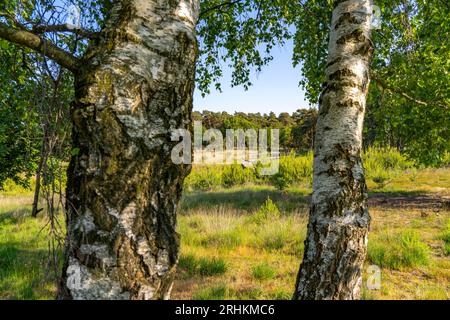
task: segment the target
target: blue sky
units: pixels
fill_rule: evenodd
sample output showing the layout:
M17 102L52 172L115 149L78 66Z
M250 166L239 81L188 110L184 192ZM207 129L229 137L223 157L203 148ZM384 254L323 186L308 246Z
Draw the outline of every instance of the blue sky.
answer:
M253 72L251 80L254 85L246 92L243 87L230 87L231 70L224 70L224 76L222 80L222 93L212 88L211 93L204 98L200 94L197 89L194 96L194 110L199 111L206 110L218 112L222 110L232 114L236 111L256 113L268 113L272 111L278 114L281 112L287 112L291 113L300 108L308 108L309 105L304 96L304 92L298 85L301 76L299 67L293 68L292 63L292 55L293 45L291 40L285 46L272 49L274 60L259 73Z

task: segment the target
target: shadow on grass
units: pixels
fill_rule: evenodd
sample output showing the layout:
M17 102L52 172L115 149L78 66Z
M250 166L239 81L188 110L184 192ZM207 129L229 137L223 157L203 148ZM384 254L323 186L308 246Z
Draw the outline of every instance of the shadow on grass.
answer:
M26 249L20 248L20 244L10 243L5 243L0 248L0 299L40 299L44 298L51 299L55 297L55 286L59 272L46 267L48 261L49 255L48 251L40 249Z
M449 210L450 206L450 202L448 198L444 198L438 195L426 192L410 191L394 191L392 192L369 192L369 206L399 209L439 209Z
M31 210L28 208L17 208L19 209L9 210L0 213L0 223L16 223L23 219L31 216Z
M219 206L225 206L239 210L252 211L256 210L266 201L268 197L274 202L281 211L287 212L291 212L300 210L303 211L307 209L309 201L309 195L305 192L296 190L280 191L269 187L265 188L249 188L244 187L235 189L216 191L202 192L184 193L181 204L182 212L198 209L204 209L213 208Z
M427 195L431 195L432 193L420 190L409 191L405 190L400 190L388 191L390 190L371 188L373 189L369 189L369 197L375 197L382 196L395 197L399 196L410 197Z
M256 188L251 186L215 191L184 193L181 204L182 213L194 210L211 209L223 206L237 210L252 211L257 210L269 196L272 200L282 212L289 213L300 211L307 211L309 204L310 196L306 191L299 189L290 189L287 191L280 191L268 186L264 186ZM441 197L438 195L421 191L377 191L371 190L369 193L369 206L399 209L403 208L408 209L440 209L449 210L450 206L449 199Z

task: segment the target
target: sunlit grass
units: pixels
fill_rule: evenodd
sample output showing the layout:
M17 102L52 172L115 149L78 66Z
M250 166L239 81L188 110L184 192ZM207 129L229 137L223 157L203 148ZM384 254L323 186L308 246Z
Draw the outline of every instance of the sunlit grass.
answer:
M440 236L444 243L443 251L446 256L450 255L450 219L449 219L446 224L444 230Z
M178 220L178 231L181 235L181 252L178 272L172 297L176 299L291 299L294 283L303 253L303 244L306 234L310 188L307 184L293 185L281 192L272 186L261 184L248 184L229 188L220 188L206 192L189 192L184 195ZM450 290L450 263L449 255L450 212L444 206L438 210L430 209L376 207L371 209L372 221L369 239L369 253L366 266L376 264L382 268L381 290L369 290L363 285L363 299L448 299ZM41 231L47 221L43 215L35 219L30 217L32 193L20 195L0 195L0 299L53 299L56 291L55 278L51 273L47 274L48 240L46 230ZM450 187L450 169L428 169L415 172L406 171L375 192L387 196L426 194L434 196L448 196ZM280 213L270 214L274 209L273 204ZM368 277L364 271L364 282ZM268 197L272 204L267 203Z
M47 230L45 229L46 219L42 217L36 218L30 218L30 208L25 200L16 198L10 201L8 200L1 203L0 208L0 299L50 299L54 297L55 293L55 275L50 269L46 267L49 256Z
M252 269L252 275L254 279L259 280L264 280L273 279L276 275L276 270L271 266L267 263L259 263L261 264L255 265Z
M400 270L407 268L417 267L427 265L430 259L430 249L420 238L418 234L410 230L405 230L399 233L391 233L388 231L383 232L372 237L368 247L368 257L370 262L383 268L386 268Z

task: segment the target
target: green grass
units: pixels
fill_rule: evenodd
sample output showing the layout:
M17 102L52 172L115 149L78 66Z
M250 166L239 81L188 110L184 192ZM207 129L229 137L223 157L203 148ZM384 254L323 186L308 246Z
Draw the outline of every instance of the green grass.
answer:
M282 192L266 181L225 188L217 187L205 192L186 192L183 196L178 222L178 231L181 235L181 255L172 298L179 299L290 299L303 252L303 245L306 235L310 187L307 183L294 184ZM372 218L367 266L374 264L381 266L382 276L382 286L380 290L368 290L363 286L363 299L449 299L450 285L449 233L450 227L450 211L444 207L438 210L397 206L393 207L370 207ZM47 221L43 216L33 220L30 216L32 193L26 194L21 191L17 196L0 194L0 299L53 299L56 291L55 278L51 273L47 274L48 243L47 230L39 232ZM397 176L381 188L369 178L369 185L373 192L388 199L393 196L411 197L418 196L435 197L448 196L450 188L450 169L429 169L413 171L408 170ZM257 220L251 218L263 208L279 212ZM367 280L366 267L362 275Z
M228 268L226 261L224 259L215 257L210 258L208 257L197 258L194 254L189 254L187 255L182 255L179 260L179 268L191 275L210 276L221 275L225 274Z
M254 233L258 236L250 238L248 244L254 248L264 250L275 253L279 251L289 254L301 256L303 251L303 243L306 237L306 217L283 217L285 218L273 219L259 227L253 227Z
M209 288L202 289L195 294L194 296L194 300L224 300L228 298L229 298L229 289L226 284L223 284Z
M213 257L215 258L202 258L199 260L198 271L200 275L205 276L209 276L220 275L225 274L228 268L227 264L224 259L220 258L217 258Z
M446 255L450 255L450 244L447 240L444 245L444 254Z
M405 268L424 266L428 264L430 260L430 249L420 238L418 234L413 231L407 230L397 233L385 232L373 238L368 247L368 255L371 262L379 266L396 270L401 270Z
M293 293L282 289L280 289L275 291L268 297L272 300L291 300L293 295Z
M228 249L230 250L235 248L243 243L242 233L237 227L236 229L224 231L219 231L206 236L201 242L202 245L207 246L212 246L224 249Z
M184 270L186 272L190 275L195 275L198 269L198 260L194 255L190 254L188 255L181 255L179 259L178 267L180 270Z
M21 198L15 198L10 201L4 200L0 206L0 299L49 299L54 298L55 292L55 275L50 269L46 268L49 256L47 230L43 229L46 222L45 218L38 218L36 219L29 217L31 207Z
M444 253L446 256L450 255L450 218L447 222L446 227L443 232L440 236L440 238L444 241L444 245L443 249Z
M253 300L258 299L265 296L264 292L259 288L249 288L238 290L231 288L225 284L221 284L206 288L201 289L194 294L193 299L198 300Z
M306 217L297 214L290 216L276 216L271 219L267 219L254 221L253 214L243 215L226 215L215 212L208 212L208 215L203 212L181 217L178 229L182 236L182 245L193 248L214 248L224 253L235 250L239 247L247 247L272 252L281 252L292 254L300 255L303 250L303 242L306 236Z
M216 208L219 206L226 206L227 210L234 209L249 211L254 211L263 205L267 198L270 198L282 212L292 212L308 206L308 199L305 197L310 194L311 190L301 185L294 186L283 192L275 189L275 187L267 185L245 185L245 186L222 189L218 189L207 192L200 192L184 193L181 205L182 213L191 213L199 209L212 208Z
M252 268L252 276L254 279L261 280L266 280L273 279L276 275L276 270L267 263L262 263L257 265Z

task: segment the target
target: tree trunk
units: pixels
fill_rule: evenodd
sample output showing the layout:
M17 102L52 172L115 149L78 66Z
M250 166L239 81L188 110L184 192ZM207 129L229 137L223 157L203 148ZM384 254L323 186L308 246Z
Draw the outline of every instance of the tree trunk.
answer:
M320 101L319 114L315 139L314 176L313 191L304 257L298 275L294 297L296 299L359 299L362 280L362 267L366 256L368 232L370 221L367 205L367 191L361 157L362 141L362 130L369 80L369 66L373 51L373 45L370 39L372 6L370 0L335 0L330 35L326 80Z
M121 0L115 2L101 40L90 47L83 61L83 67L76 76L76 99L72 107L74 152L68 171L67 194L67 234L63 272L58 294L58 299L169 299L178 256L179 238L175 231L177 205L181 195L184 177L189 173L190 165L174 165L171 160L171 148L178 142L171 142L171 130L190 127L197 47L195 29L199 6L199 0L164 1L160 0Z
M47 134L46 130L44 130L44 138L42 139L42 143L40 157L35 177L36 177L35 188L33 202L32 207L32 211L31 213L32 217L36 217L39 212L43 210L38 208L39 204L39 199L41 183L41 176L43 165L46 160L46 156L45 151L46 146L45 146L47 138L46 136Z
M32 208L31 216L35 218L37 217L38 213L42 211L43 210L42 208L40 209L38 208L39 204L39 199L41 183L41 166L39 166L36 173L35 177L36 177L35 185L35 189L34 194Z

